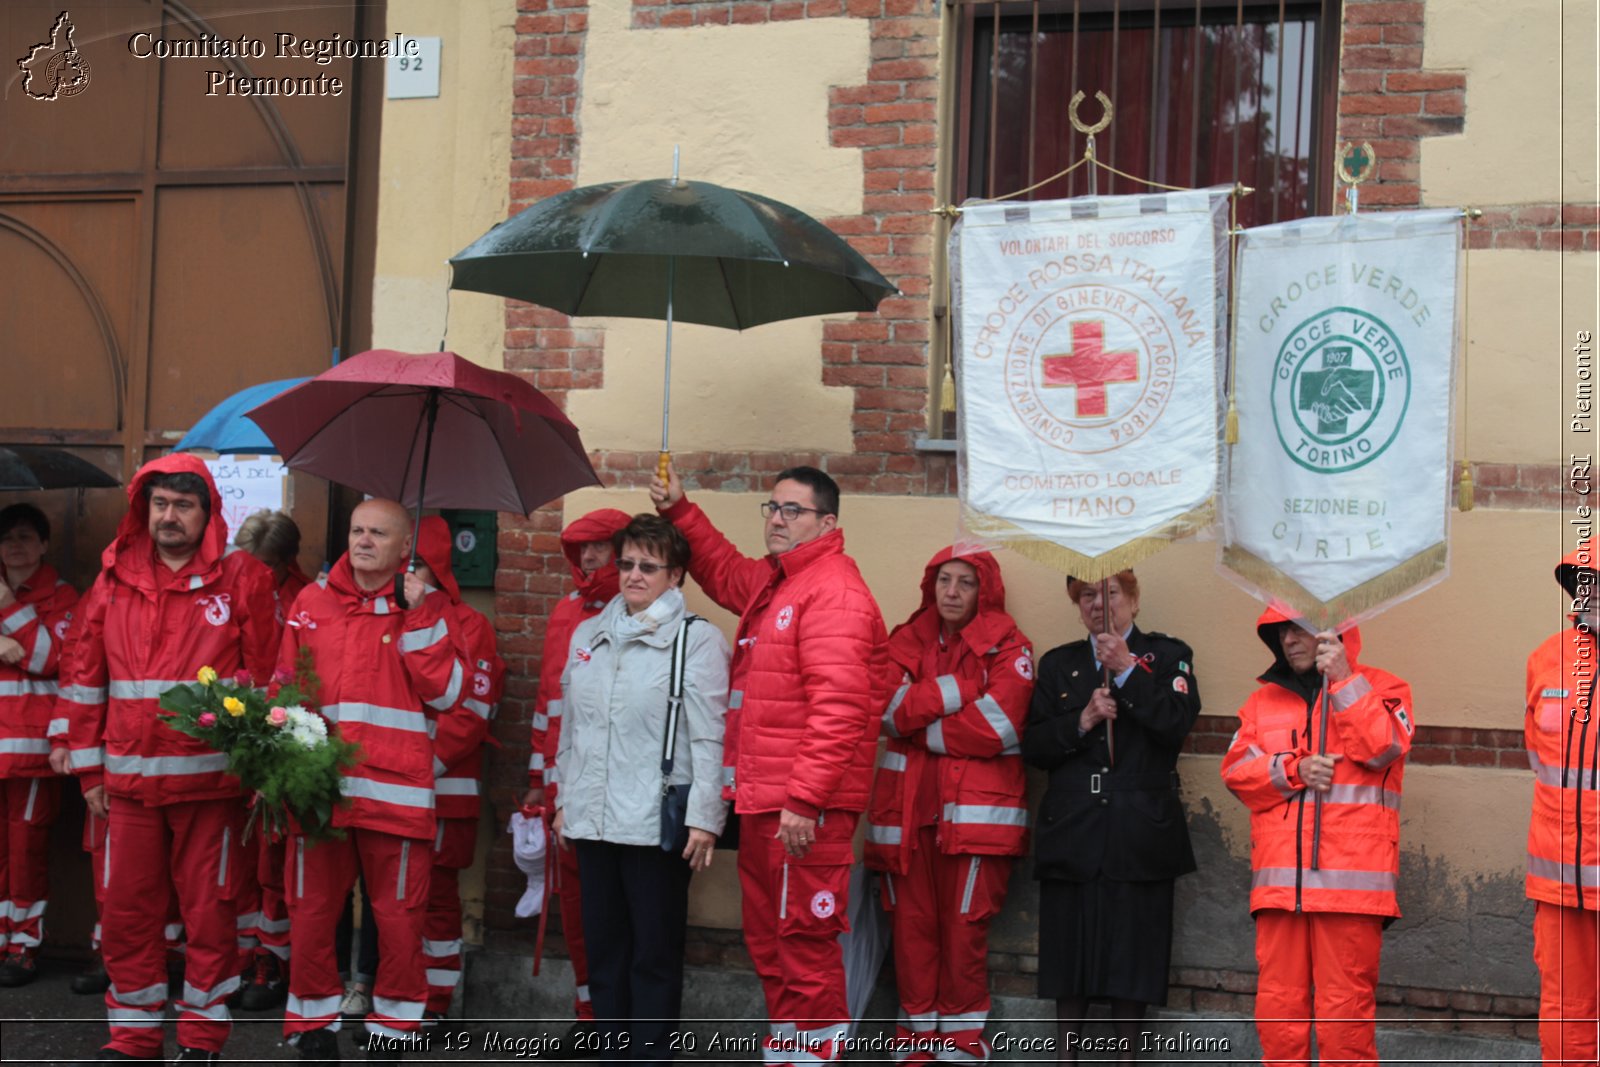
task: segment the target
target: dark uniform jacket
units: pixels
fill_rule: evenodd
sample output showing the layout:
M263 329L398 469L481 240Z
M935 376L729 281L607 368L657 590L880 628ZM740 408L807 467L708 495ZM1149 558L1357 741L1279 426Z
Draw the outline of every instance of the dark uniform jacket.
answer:
M1035 830L1035 878L1086 881L1100 876L1122 882L1172 879L1196 869L1175 769L1179 751L1201 708L1189 646L1173 637L1133 629L1126 642L1138 661L1122 687L1110 686L1119 708L1115 724L1100 722L1087 735L1079 736L1079 716L1103 678L1087 638L1053 649L1038 662L1036 687L1021 744L1024 761L1050 774ZM1115 726L1115 764L1107 750L1106 729Z

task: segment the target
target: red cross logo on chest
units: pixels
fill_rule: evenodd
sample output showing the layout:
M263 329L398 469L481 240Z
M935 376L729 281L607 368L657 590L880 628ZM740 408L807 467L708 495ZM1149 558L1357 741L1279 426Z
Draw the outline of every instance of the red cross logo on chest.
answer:
M1107 384L1115 382L1133 382L1138 380L1138 359L1136 351L1105 351L1104 322L1094 320L1071 323L1072 352L1045 356L1042 360L1044 387L1076 387L1075 412L1078 417L1104 417L1107 413Z

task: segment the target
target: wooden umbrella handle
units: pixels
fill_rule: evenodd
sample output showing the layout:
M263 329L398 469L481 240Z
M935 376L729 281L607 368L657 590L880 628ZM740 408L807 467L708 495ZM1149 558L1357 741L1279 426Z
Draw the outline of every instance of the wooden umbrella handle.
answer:
M656 475L664 484L668 482L669 478L670 452L662 449L659 454Z

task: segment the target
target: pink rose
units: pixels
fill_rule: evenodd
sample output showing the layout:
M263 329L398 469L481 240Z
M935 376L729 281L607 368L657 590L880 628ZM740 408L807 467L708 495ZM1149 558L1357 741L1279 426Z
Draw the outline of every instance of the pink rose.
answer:
M233 677L234 684L240 687L250 687L254 685L253 677L249 671L241 669Z
M280 670L276 670L272 677L272 683L277 686L286 686L295 682L295 675L293 671Z
M204 712L198 718L198 722L201 727L209 727L214 726L217 720L215 714L210 712Z
M269 711L267 718L270 725L274 727L281 727L285 725L288 719L287 711L282 707L272 707Z

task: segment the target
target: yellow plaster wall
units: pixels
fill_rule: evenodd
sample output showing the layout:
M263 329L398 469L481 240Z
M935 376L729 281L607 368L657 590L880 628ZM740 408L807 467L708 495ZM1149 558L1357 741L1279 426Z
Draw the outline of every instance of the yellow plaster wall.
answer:
M865 82L869 56L868 24L859 19L824 19L651 31L630 31L631 0L598 0L590 5L580 118L583 136L577 183L670 177L674 143L682 147L681 176L761 193L820 217L857 214L862 208L863 170L860 150L828 145L828 88ZM673 448L680 450L851 450L852 389L820 384L821 318L762 326L744 333L681 325L674 329ZM568 408L590 448L641 450L659 447L663 328L657 321L605 319L605 388L571 394Z
M1596 195L1596 5L1594 0L1529 0L1515 4L1496 0L1456 0L1427 7L1423 65L1425 70L1464 70L1467 74L1465 131L1461 135L1423 139L1421 151L1421 174L1424 202L1433 205L1501 204L1593 201Z
M447 5L426 0L390 0L387 10L388 30L414 36L442 37L440 95L436 98L384 100L379 166L378 227L373 298L373 347L423 352L436 350L445 325L447 293L450 299L448 347L477 362L497 368L503 364L504 304L500 298L470 293L448 293L449 257L508 215L515 0L465 0Z

